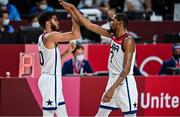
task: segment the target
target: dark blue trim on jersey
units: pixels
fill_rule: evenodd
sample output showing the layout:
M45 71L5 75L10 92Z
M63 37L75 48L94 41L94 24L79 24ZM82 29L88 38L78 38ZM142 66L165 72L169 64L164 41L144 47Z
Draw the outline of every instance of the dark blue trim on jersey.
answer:
M129 109L131 112L131 103L129 90L128 82L128 78L126 76L126 83L128 96L129 104Z
M112 107L103 105L100 105L99 108L101 108L111 110L118 110L119 108Z
M42 34L42 43L43 41L44 37L46 33L46 32ZM43 44L44 44L44 43L43 42Z
M58 108L56 107L42 107L44 111L45 110L56 110Z
M137 113L137 110L132 110L134 111L123 112L124 115Z
M60 102L59 101L58 106L63 105L66 103L64 102Z
M56 74L57 60L57 51L55 46L55 74L54 72L55 76L55 105L57 108L57 98L56 100L57 96L57 78Z
M40 58L40 64L41 66L44 65L44 57L42 52L40 51L39 50ZM41 59L42 59L42 60L41 61Z

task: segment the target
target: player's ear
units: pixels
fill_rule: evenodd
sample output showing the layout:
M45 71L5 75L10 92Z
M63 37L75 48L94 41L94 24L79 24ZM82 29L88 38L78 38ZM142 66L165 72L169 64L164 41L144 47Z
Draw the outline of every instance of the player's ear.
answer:
M122 21L118 21L118 26L122 26L123 24L123 22Z
M46 21L46 25L49 26L51 25L50 21Z

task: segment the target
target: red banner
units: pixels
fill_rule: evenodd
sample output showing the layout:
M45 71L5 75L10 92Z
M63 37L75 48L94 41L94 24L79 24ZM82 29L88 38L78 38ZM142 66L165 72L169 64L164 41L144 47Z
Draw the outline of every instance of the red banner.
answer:
M159 72L162 62L167 59L171 57L172 53L172 45L170 44L148 44L146 45L142 44L138 44L136 45L137 53L137 63L138 67L143 75L145 76L152 75L157 75ZM94 70L95 71L100 71L107 70L107 66L109 53L110 46L108 45L102 45L96 44L98 45L89 45L88 48L88 59Z
M155 44L157 45L149 44L145 45L141 44L137 44L137 64L140 70L145 76L158 74L160 68L163 60L165 60L171 57L171 51L172 45L170 44ZM34 68L34 77L38 77L41 75L40 74L39 51L37 45L1 45L0 47L0 51L1 55L0 60L1 64L0 69L0 76L5 76L6 71L7 72L11 73L11 77L12 75L13 77L18 76L19 64L19 54L20 52L31 53L35 53ZM103 71L107 70L107 66L109 53L110 46L109 45L101 44L89 44L87 45L83 45L85 49L85 58L88 59L94 71ZM62 54L66 48L67 50L67 44L63 44L59 46ZM69 54L63 61L63 62L69 59L73 55Z
M141 77L137 77L136 79L138 90L138 111L137 115L140 116L180 116L180 92L178 89L180 80L180 76L173 76L175 77L169 76L160 77L156 76L152 76L154 77L146 77L148 78ZM107 82L107 78L95 78L97 79L91 78L85 78L81 80L80 103L80 115L82 116L86 116L86 115L90 116L94 116L96 113L98 109L99 104L101 100L101 97L105 89L106 84ZM110 114L116 116L122 115L120 111L118 110L113 112Z
M178 78L170 76L168 77L159 77L155 76L157 77L150 77L142 79L136 78L137 82L139 95L139 110L138 114L140 115L157 116L176 116L180 115L180 91L178 90L180 79L180 77Z
M136 46L137 50L137 64L139 68L139 69L144 76L153 75L157 75L159 72L163 61L167 59L171 58L172 54L172 45L170 44L158 44L156 45L152 44L142 45L144 44L140 44Z
M148 78L140 77L136 77L139 98L138 107L138 111L137 115L140 116L180 116L180 93L179 88L180 76L166 76L162 77L155 76L151 77L146 77ZM1 102L0 109L0 116L32 116L36 115L37 116L41 116L42 112L41 107L42 99L38 87L38 78L0 78L1 88L0 93L1 97L0 104ZM93 116L97 113L101 98L106 86L108 78L104 77L86 76L88 77L79 77L63 78L63 89L65 100L66 105L69 116ZM117 116L122 115L120 109L111 113L113 115ZM17 92L20 92L17 96ZM16 108L20 106L22 108Z

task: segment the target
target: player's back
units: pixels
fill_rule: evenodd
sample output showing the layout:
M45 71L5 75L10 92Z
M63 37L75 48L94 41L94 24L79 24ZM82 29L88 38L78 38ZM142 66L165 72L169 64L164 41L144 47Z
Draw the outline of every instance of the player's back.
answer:
M123 45L123 41L127 38L130 38L128 37L133 38L127 33L118 39L115 38L115 36L112 36L111 47L109 58L108 63L108 68L110 72L117 75L121 73L123 69L124 55L124 51L122 45ZM133 73L133 69L135 62L136 48L135 51L133 53L131 64L131 66L130 71L128 75L132 75Z
M60 54L58 46L54 46L56 47L51 49L46 48L43 41L45 33L43 33L43 34L39 36L38 46L40 54L40 59L41 69L41 73L44 74L59 75L61 76L61 63Z

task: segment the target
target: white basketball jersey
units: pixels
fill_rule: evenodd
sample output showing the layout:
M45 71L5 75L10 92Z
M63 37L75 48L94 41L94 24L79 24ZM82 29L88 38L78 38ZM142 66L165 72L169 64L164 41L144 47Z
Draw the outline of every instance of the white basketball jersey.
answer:
M44 45L43 40L44 34L43 34L39 36L38 46L40 54L40 61L41 67L41 71L42 75L44 72L45 74L60 75L61 77L61 65L60 52L58 46L54 48L50 49L46 48Z
M122 49L123 49L122 44L123 46L123 42L126 38L130 38L128 37L133 38L127 33L125 34L118 39L115 38L115 36L112 36L111 46L108 62L108 66L109 72L110 72L115 75L119 75L122 72L123 68L124 57L124 53ZM132 58L130 71L128 75L132 75L133 73L133 69L135 62L136 49L133 54L133 57Z

